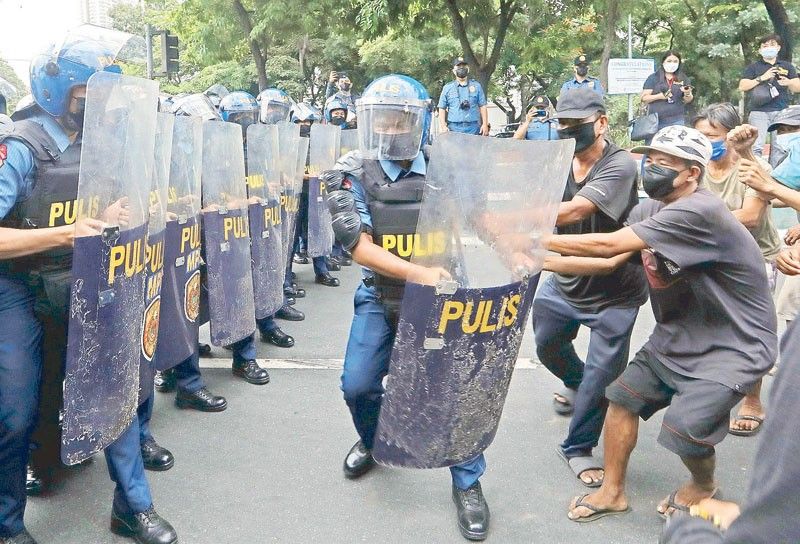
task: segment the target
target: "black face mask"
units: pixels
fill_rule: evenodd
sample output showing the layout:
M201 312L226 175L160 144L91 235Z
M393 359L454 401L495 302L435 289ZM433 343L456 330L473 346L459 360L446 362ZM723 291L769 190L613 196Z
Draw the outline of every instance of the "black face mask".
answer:
M579 153L590 147L599 137L595 135L594 126L596 121L584 123L579 125L565 129L558 129L558 134L560 139L567 139L574 138L576 141L574 153Z
M345 91L345 92L350 90L351 86L351 83L341 83L340 86L340 90Z
M340 117L332 117L330 123L336 126L342 126L346 124L346 118Z
M69 130L77 132L81 132L84 124L85 115L86 97L82 98L78 98L74 99L78 106L76 113L69 111L62 117L65 127Z
M310 132L311 126L309 125L301 124L300 127L300 136L303 137L308 137L310 136Z
M662 200L674 191L673 183L677 177L682 172L654 164L649 164L644 167L642 182L644 190L650 198L657 200Z
M588 66L577 66L576 71L577 75L581 77L585 77L588 73Z
M455 73L458 78L464 78L468 75L469 71L467 67L460 67L456 68Z

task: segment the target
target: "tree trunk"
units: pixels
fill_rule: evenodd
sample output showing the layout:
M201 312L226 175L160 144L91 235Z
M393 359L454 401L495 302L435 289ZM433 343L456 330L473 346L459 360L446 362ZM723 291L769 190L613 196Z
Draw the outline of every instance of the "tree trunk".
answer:
M791 62L794 43L791 27L786 10L783 4L782 0L762 0L765 6L776 33L780 35L783 42L779 56L783 60Z
M601 71L600 76L603 87L608 90L608 66L612 51L613 46L617 38L616 31L620 16L620 0L607 0L606 5L606 12L604 20L603 48L601 56Z
M240 0L231 0L233 9L236 13L247 40L252 55L254 60L258 76L258 81L259 91L265 90L268 86L265 55L261 50L257 42L252 36L253 26L250 15Z

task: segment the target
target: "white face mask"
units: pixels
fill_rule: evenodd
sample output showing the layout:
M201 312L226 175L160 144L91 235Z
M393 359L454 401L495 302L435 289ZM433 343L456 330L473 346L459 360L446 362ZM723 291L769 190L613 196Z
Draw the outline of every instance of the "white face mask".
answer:
M764 47L760 49L760 53L763 58L768 59L772 59L777 57L780 48L775 46L768 47Z
M675 73L678 69L680 65L678 62L665 62L663 65L664 71L669 74L671 74Z

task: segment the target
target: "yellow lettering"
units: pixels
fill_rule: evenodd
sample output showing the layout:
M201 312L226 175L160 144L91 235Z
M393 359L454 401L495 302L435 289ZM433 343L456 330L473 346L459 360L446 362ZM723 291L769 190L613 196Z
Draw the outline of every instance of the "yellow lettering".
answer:
M493 305L493 300L485 300L485 309L484 309L480 327L480 333L484 333L491 332L497 329L498 324L489 324L489 319L491 315L491 309ZM481 304L484 303L482 300Z
M233 218L229 217L225 217L224 220L223 224L224 228L224 239L228 241L229 235L229 231L230 233L233 229Z
M397 243L397 237L393 235L384 235L381 239L381 243L384 250L390 251L396 247Z
M406 258L411 256L413 252L414 247L413 243L414 235L402 235L398 237L397 245L397 249L398 255L402 258Z
M49 226L52 227L56 225L56 218L63 216L64 210L64 203L57 202L52 204L51 205L51 209L50 213Z
M124 246L115 246L111 248L109 266L108 285L113 285L117 268L124 264L126 251Z
M503 322L506 327L512 326L515 322L517 318L518 314L518 306L521 300L521 294L514 294L509 300L507 306L508 315L505 317Z
M448 322L457 320L461 318L464 312L464 304L458 301L447 300L444 304L438 329L440 334L444 334L446 330Z
M474 305L473 301L469 300L466 304L462 322L462 331L466 334L472 334L476 332L480 326L481 318L485 305L484 301L480 301L472 322L470 322L470 318L472 315L472 309Z

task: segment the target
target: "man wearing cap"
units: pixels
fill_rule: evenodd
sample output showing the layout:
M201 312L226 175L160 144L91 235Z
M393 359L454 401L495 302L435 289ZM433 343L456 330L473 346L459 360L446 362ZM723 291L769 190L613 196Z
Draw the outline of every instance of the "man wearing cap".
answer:
M438 104L440 128L442 132L449 131L488 136L489 132L487 102L484 92L480 83L476 80L468 78L469 70L468 64L462 56L453 60L453 73L456 79L444 85Z
M524 120L518 127L513 136L514 139L527 140L555 140L559 138L557 132L558 124L556 120L551 117L552 107L550 100L544 94L534 97L532 106L528 111Z
M589 60L587 56L582 54L578 56L574 59L574 67L575 77L565 82L561 88L560 95L563 95L566 90L579 88L588 88L599 94L602 98L606 93L599 79L588 75L589 65Z
M355 101L358 97L352 93L352 83L347 73L343 72L331 71L326 88L326 96L325 111L327 112L331 104L337 101L346 105L348 113L354 117L356 113L355 106Z
M607 406L604 396L605 389L623 370L628 360L630 338L639 308L647 299L647 290L643 273L639 267L625 263L603 275L586 275L582 270L569 267L559 268L552 262L549 270L556 273L546 280L537 292L532 314L537 355L544 366L563 382L563 389L554 394L553 405L557 414L572 416L567 437L557 449L557 453L566 461L574 475L589 487L598 487L603 480L603 462L591 455L599 440ZM558 137L575 139L575 153L556 221L559 234L609 233L623 228L629 212L638 202L636 185L637 167L630 155L607 139L608 123L602 97L588 88L567 90L557 105ZM578 357L573 342L581 325L591 329L590 344L585 361Z
M661 445L678 455L691 474L690 480L663 500L656 510L665 516L716 495L715 446L727 435L730 411L769 369L777 351L776 318L760 250L752 236L717 196L699 186L713 149L709 139L693 128L673 126L658 131L650 145L634 148L632 152L646 154L643 186L649 197L630 212L627 227L612 233L552 236L547 248L566 257L555 257L563 267L571 260L576 268L603 271L634 261L645 268L656 325L648 340L621 375L605 391L610 404L605 427L605 477L598 492L573 498L568 515L571 520L584 522L630 510L624 487L628 461L637 441L639 418L646 419L666 407L658 440Z

